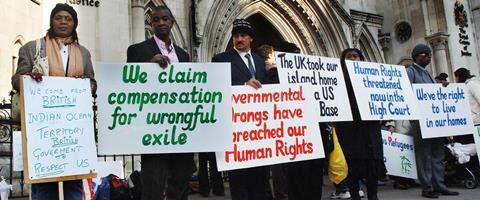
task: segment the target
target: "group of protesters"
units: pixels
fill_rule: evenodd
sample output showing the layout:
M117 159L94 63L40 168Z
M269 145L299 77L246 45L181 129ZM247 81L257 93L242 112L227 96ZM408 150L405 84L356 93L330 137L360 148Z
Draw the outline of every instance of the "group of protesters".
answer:
M366 190L367 199L378 199L377 190L378 181L386 175L380 131L384 123L379 121L362 121L357 103L353 95L352 81L347 72L345 60L365 61L362 51L355 48L350 48L343 51L340 58L353 117L353 122L320 123L323 142L330 141L328 132L335 128L348 165L348 177L339 184L335 184L336 190L331 197L358 199L364 197L363 186ZM78 20L76 11L67 4L57 4L50 14L50 27L45 37L29 42L20 49L17 71L12 78L13 89L19 91L19 75L28 75L40 82L43 76L90 78L91 82L92 94L97 90L90 53L86 48L79 44L78 36L76 31ZM328 167L324 158L296 162L228 171L229 186L232 200L240 200L289 199L296 200L321 199L324 170ZM231 85L245 85L258 89L264 84L274 84L279 82L273 52L278 51L294 53L300 53L300 49L295 44L283 42L277 47L263 45L256 51L251 46L255 36L255 31L250 22L244 19L238 19L233 22L232 35L233 48L213 57L211 62L222 62L231 63ZM196 168L194 153L141 154L142 200L165 199L188 199L188 183ZM174 44L171 38L171 32L175 19L170 9L165 6L158 6L153 11L151 17L151 26L154 32L153 37L137 44L131 45L127 50L127 62L155 62L162 68L166 68L171 63L191 61L188 53L180 47ZM438 195L458 195L458 192L448 190L444 183L444 167L442 163L444 155L442 138L422 139L418 121L410 121L404 133L413 135L414 139L419 181L422 189L422 197L438 199ZM200 184L200 195L207 197L212 189L214 195L224 196L225 192L222 174L216 169L215 153L199 153L199 166L198 173ZM435 78L426 70L431 58L431 50L427 45L418 44L413 50L411 55L414 63L406 69L411 83L435 83ZM455 80L460 83L466 83L469 92L472 110L475 114L474 119L477 124L480 120L480 81L464 68L460 68L455 73ZM58 199L57 184L53 183L32 184L32 199ZM82 181L66 181L64 185L65 199L82 200ZM49 71L40 71L32 69L39 56L48 60ZM332 151L330 145L324 144L326 154ZM400 127L403 122L396 122L388 127ZM273 180L273 193L270 189L270 176ZM35 52L39 41L41 52ZM436 78L447 79L444 75Z

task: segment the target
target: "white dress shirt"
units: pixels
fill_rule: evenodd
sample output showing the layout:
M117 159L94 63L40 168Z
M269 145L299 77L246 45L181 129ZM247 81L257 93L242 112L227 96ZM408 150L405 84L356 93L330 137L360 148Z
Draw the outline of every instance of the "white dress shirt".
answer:
M247 52L245 52L241 51L237 49L234 46L234 48L240 56L244 62L246 66L248 71L251 71L248 68L249 64L248 66L248 61L246 57L245 56L246 54L250 54L250 60L253 66L254 70L255 71L256 71L255 64L253 60L253 56L252 56L250 48Z
M65 45L64 47L60 49L60 54L62 58L63 63L63 67L65 72L66 73L69 55L69 45Z

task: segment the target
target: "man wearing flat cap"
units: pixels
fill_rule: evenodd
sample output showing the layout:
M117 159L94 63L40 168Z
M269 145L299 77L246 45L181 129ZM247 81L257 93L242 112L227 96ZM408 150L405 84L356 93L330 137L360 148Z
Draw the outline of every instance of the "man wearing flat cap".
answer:
M444 159L444 155L443 144L444 138L436 138L422 139L420 128L418 120L411 120L412 128L412 133L414 137L415 152L418 174L418 178L422 187L422 196L426 198L438 198L438 195L458 195L459 193L448 190L444 182L444 173L445 171L443 163ZM426 44L417 44L412 52L412 58L415 63L406 69L409 78L411 83L435 83L435 81L431 74L426 69L431 59L431 50Z
M250 23L244 19L237 19L233 21L232 35L234 48L214 56L211 62L226 62L231 63L231 85L247 85L257 89L266 81L266 72L264 60L258 55L251 51L251 46L254 35L254 31ZM266 171L265 167L253 167L255 168L242 169L229 171L230 187L232 200L262 200L266 199L265 182Z

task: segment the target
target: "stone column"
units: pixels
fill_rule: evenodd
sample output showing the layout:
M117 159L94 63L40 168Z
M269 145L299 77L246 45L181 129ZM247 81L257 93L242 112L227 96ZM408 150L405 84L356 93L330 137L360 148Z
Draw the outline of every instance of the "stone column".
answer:
M131 0L132 28L132 43L137 43L145 40L145 25L144 8L145 10L144 4L144 0Z
M432 47L432 58L434 62L433 64L432 71L433 75L436 76L441 73L446 73L448 74L450 79L453 80L453 74L452 67L447 57L448 46L448 42L449 34L444 32L437 32L437 33L427 36L426 39L430 44Z
M427 2L427 0L421 0L421 5L424 21L425 31L425 35L430 35L431 31L429 16Z
M473 26L473 32L476 34L474 40L473 40L476 45L477 58L480 59L480 1L476 0L470 0L471 18L472 20L470 21ZM477 72L480 71L480 65L477 69Z
M382 48L385 63L390 63L392 62L389 57L388 54L388 52L390 48L391 42L391 38L390 33L382 33L379 29L378 37L378 41Z

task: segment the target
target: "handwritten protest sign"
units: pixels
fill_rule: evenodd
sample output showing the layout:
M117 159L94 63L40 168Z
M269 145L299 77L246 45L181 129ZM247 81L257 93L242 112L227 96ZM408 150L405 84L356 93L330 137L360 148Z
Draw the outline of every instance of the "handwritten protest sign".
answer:
M419 119L417 104L413 94L405 67L396 65L354 61L346 61L346 64L362 120L390 120Z
M100 64L96 70L98 85L98 106L99 154L134 154L192 152L208 152L224 150L228 148L229 136L224 133L231 131L231 94L230 65L223 63L175 63L162 70L157 64L147 63L118 63L116 64Z
M263 85L261 89L256 90L248 86L234 86L232 98L233 104L232 110L233 122L233 132L224 132L224 134L229 136L229 142L232 147L225 151L216 153L217 164L219 171L245 168L319 158L324 157L323 147L315 110L315 101L313 97L313 92L303 85Z
M430 138L450 136L470 134L475 133L473 122L470 113L470 107L467 98L465 84L459 84L451 83L446 87L444 87L440 84L412 84L418 101L418 105L422 108L420 111L422 118L420 121L420 125L423 138Z
M414 149L414 144L413 137L406 135L382 130L382 136L384 156L385 165L388 173L386 174L397 176L415 179L417 179L417 173L415 156Z
M339 59L335 58L331 58L288 53L276 52L276 60L279 76L280 83L285 84L297 84L302 83L311 84L315 98L318 103L319 109L317 120L321 122L330 121L352 121L352 116L349 101L347 92L344 78Z
M83 178L90 178L95 176L97 157L94 135L92 101L92 99L89 79L81 79L44 76L42 82L38 83L28 76L22 76L21 81L21 91L23 148L25 181L29 183L47 182L82 179Z

